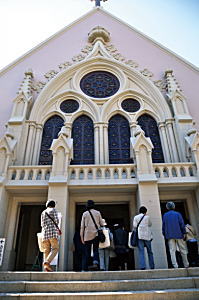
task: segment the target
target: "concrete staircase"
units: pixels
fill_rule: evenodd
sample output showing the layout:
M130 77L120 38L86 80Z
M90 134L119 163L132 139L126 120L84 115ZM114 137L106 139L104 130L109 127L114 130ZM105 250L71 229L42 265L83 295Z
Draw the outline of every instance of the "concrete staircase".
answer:
M36 272L0 272L0 299L23 299L27 298L27 300L37 299L62 300L62 299L73 300L105 300L154 300L179 300L199 300L199 268L190 268L186 269L166 269L162 270L130 271L92 272L54 272L50 273Z

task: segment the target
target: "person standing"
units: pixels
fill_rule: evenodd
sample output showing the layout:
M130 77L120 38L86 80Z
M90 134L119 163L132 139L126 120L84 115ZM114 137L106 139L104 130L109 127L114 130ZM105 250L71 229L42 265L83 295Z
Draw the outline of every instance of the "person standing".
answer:
M117 257L117 262L119 270L125 270L125 265L127 261L128 245L128 235L126 231L124 229L122 225L123 224L116 224L114 225L113 236L113 240L115 249L115 253Z
M198 266L199 259L198 252L198 245L196 237L196 232L194 228L190 223L188 219L185 219L185 224L186 236L186 240L188 252L188 260L191 267L195 267Z
M99 246L99 240L97 230L93 221L92 217L92 215L98 228L99 228L104 225L103 224L102 217L100 212L94 209L95 208L95 204L93 200L88 200L86 206L87 210L83 213L81 221L80 231L80 235L82 243L85 245L85 250L83 255L82 264L83 271L88 271L88 266L89 259L91 255L91 249L93 246L93 265L89 267L90 270L98 270L99 268L99 254L98 250Z
M189 267L189 263L187 257L187 253L188 253L186 244L185 239L184 241L186 232L185 225L181 214L180 213L175 211L175 205L174 203L170 201L171 202L167 202L166 207L168 211L163 216L162 232L164 236L168 241L168 243L171 259L172 264L174 268L178 268L178 265L176 257L176 250L179 250L185 268Z
M99 248L99 252L100 266L100 270L103 271L108 271L109 269L110 252L111 251L110 246L110 245L107 247L103 248ZM113 235L110 231L110 230L107 226L107 224L105 220L106 219L102 219L103 223L103 227L100 229L106 229L108 232L110 243L113 239ZM105 242L106 244L106 241Z
M145 246L147 250L149 263L150 269L155 269L154 260L151 244L152 238L152 233L150 228L152 225L150 218L147 214L147 208L143 206L141 206L139 210L139 214L134 217L133 224L133 228L137 228L138 225L138 243L139 263L140 269L142 270L146 269L146 264L145 259L144 248Z
M60 233L59 234L58 223L59 225L58 213L56 209L55 208L56 204L54 200L48 200L46 203L46 209L42 212L41 217L42 237L43 241L44 253L44 264L43 262L44 271L49 272L49 271L53 271L51 266L50 265L55 256L57 255L59 248L58 238Z

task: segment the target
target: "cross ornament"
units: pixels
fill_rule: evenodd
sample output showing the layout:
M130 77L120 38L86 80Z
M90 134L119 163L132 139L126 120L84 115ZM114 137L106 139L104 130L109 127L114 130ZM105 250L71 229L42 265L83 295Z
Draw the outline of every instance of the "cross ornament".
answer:
M104 2L108 0L92 0L90 1L95 1L95 6L97 6L95 7L100 6L100 2L103 1Z

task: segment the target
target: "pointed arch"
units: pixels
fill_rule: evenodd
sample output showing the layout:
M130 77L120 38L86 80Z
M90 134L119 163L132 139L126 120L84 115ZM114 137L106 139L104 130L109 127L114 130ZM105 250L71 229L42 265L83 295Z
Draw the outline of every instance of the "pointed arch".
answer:
M93 164L95 163L94 152L94 127L92 119L86 115L82 115L75 119L73 123L72 128L73 148L74 158L71 162L71 164L75 165L86 164Z
M159 132L156 120L150 115L145 113L146 114L142 114L137 120L139 126L144 130L145 134L146 137L150 137L151 140L154 147L152 151L152 159L153 163L160 163L164 162L164 158L162 148Z
M110 118L108 126L108 130L109 150L109 163L112 164L130 163L133 161L130 157L130 128L128 120L123 116L121 114L117 114Z
M58 134L64 124L64 120L59 116L58 115L54 115L47 120L44 125L42 137L40 153L39 161L39 165L51 165L52 163L52 151L48 149L50 149L53 139L56 139L58 136Z

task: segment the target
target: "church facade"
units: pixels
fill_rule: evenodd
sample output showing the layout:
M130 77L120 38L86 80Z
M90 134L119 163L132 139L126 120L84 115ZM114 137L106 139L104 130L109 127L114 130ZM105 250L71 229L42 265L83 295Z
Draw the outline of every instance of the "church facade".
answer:
M1 270L31 270L38 252L36 233L40 231L40 215L48 199L54 199L62 216L62 235L60 241L59 263L58 270L74 270L73 245L74 232L78 230L82 213L87 200L92 199L110 226L116 223L122 223L126 229L130 231L133 217L141 205L145 205L152 220L153 240L152 244L156 268L168 268L168 260L165 243L162 233L162 215L165 211L165 203L170 200L175 202L177 210L181 212L184 218L189 218L199 235L199 192L198 188L199 180L198 170L199 166L199 113L197 104L199 76L198 69L105 11L101 7L96 7L86 15L62 30L3 70L0 75L0 82L2 93L0 155L0 237L6 238L5 253ZM130 257L129 269L137 268L137 251L133 250Z

